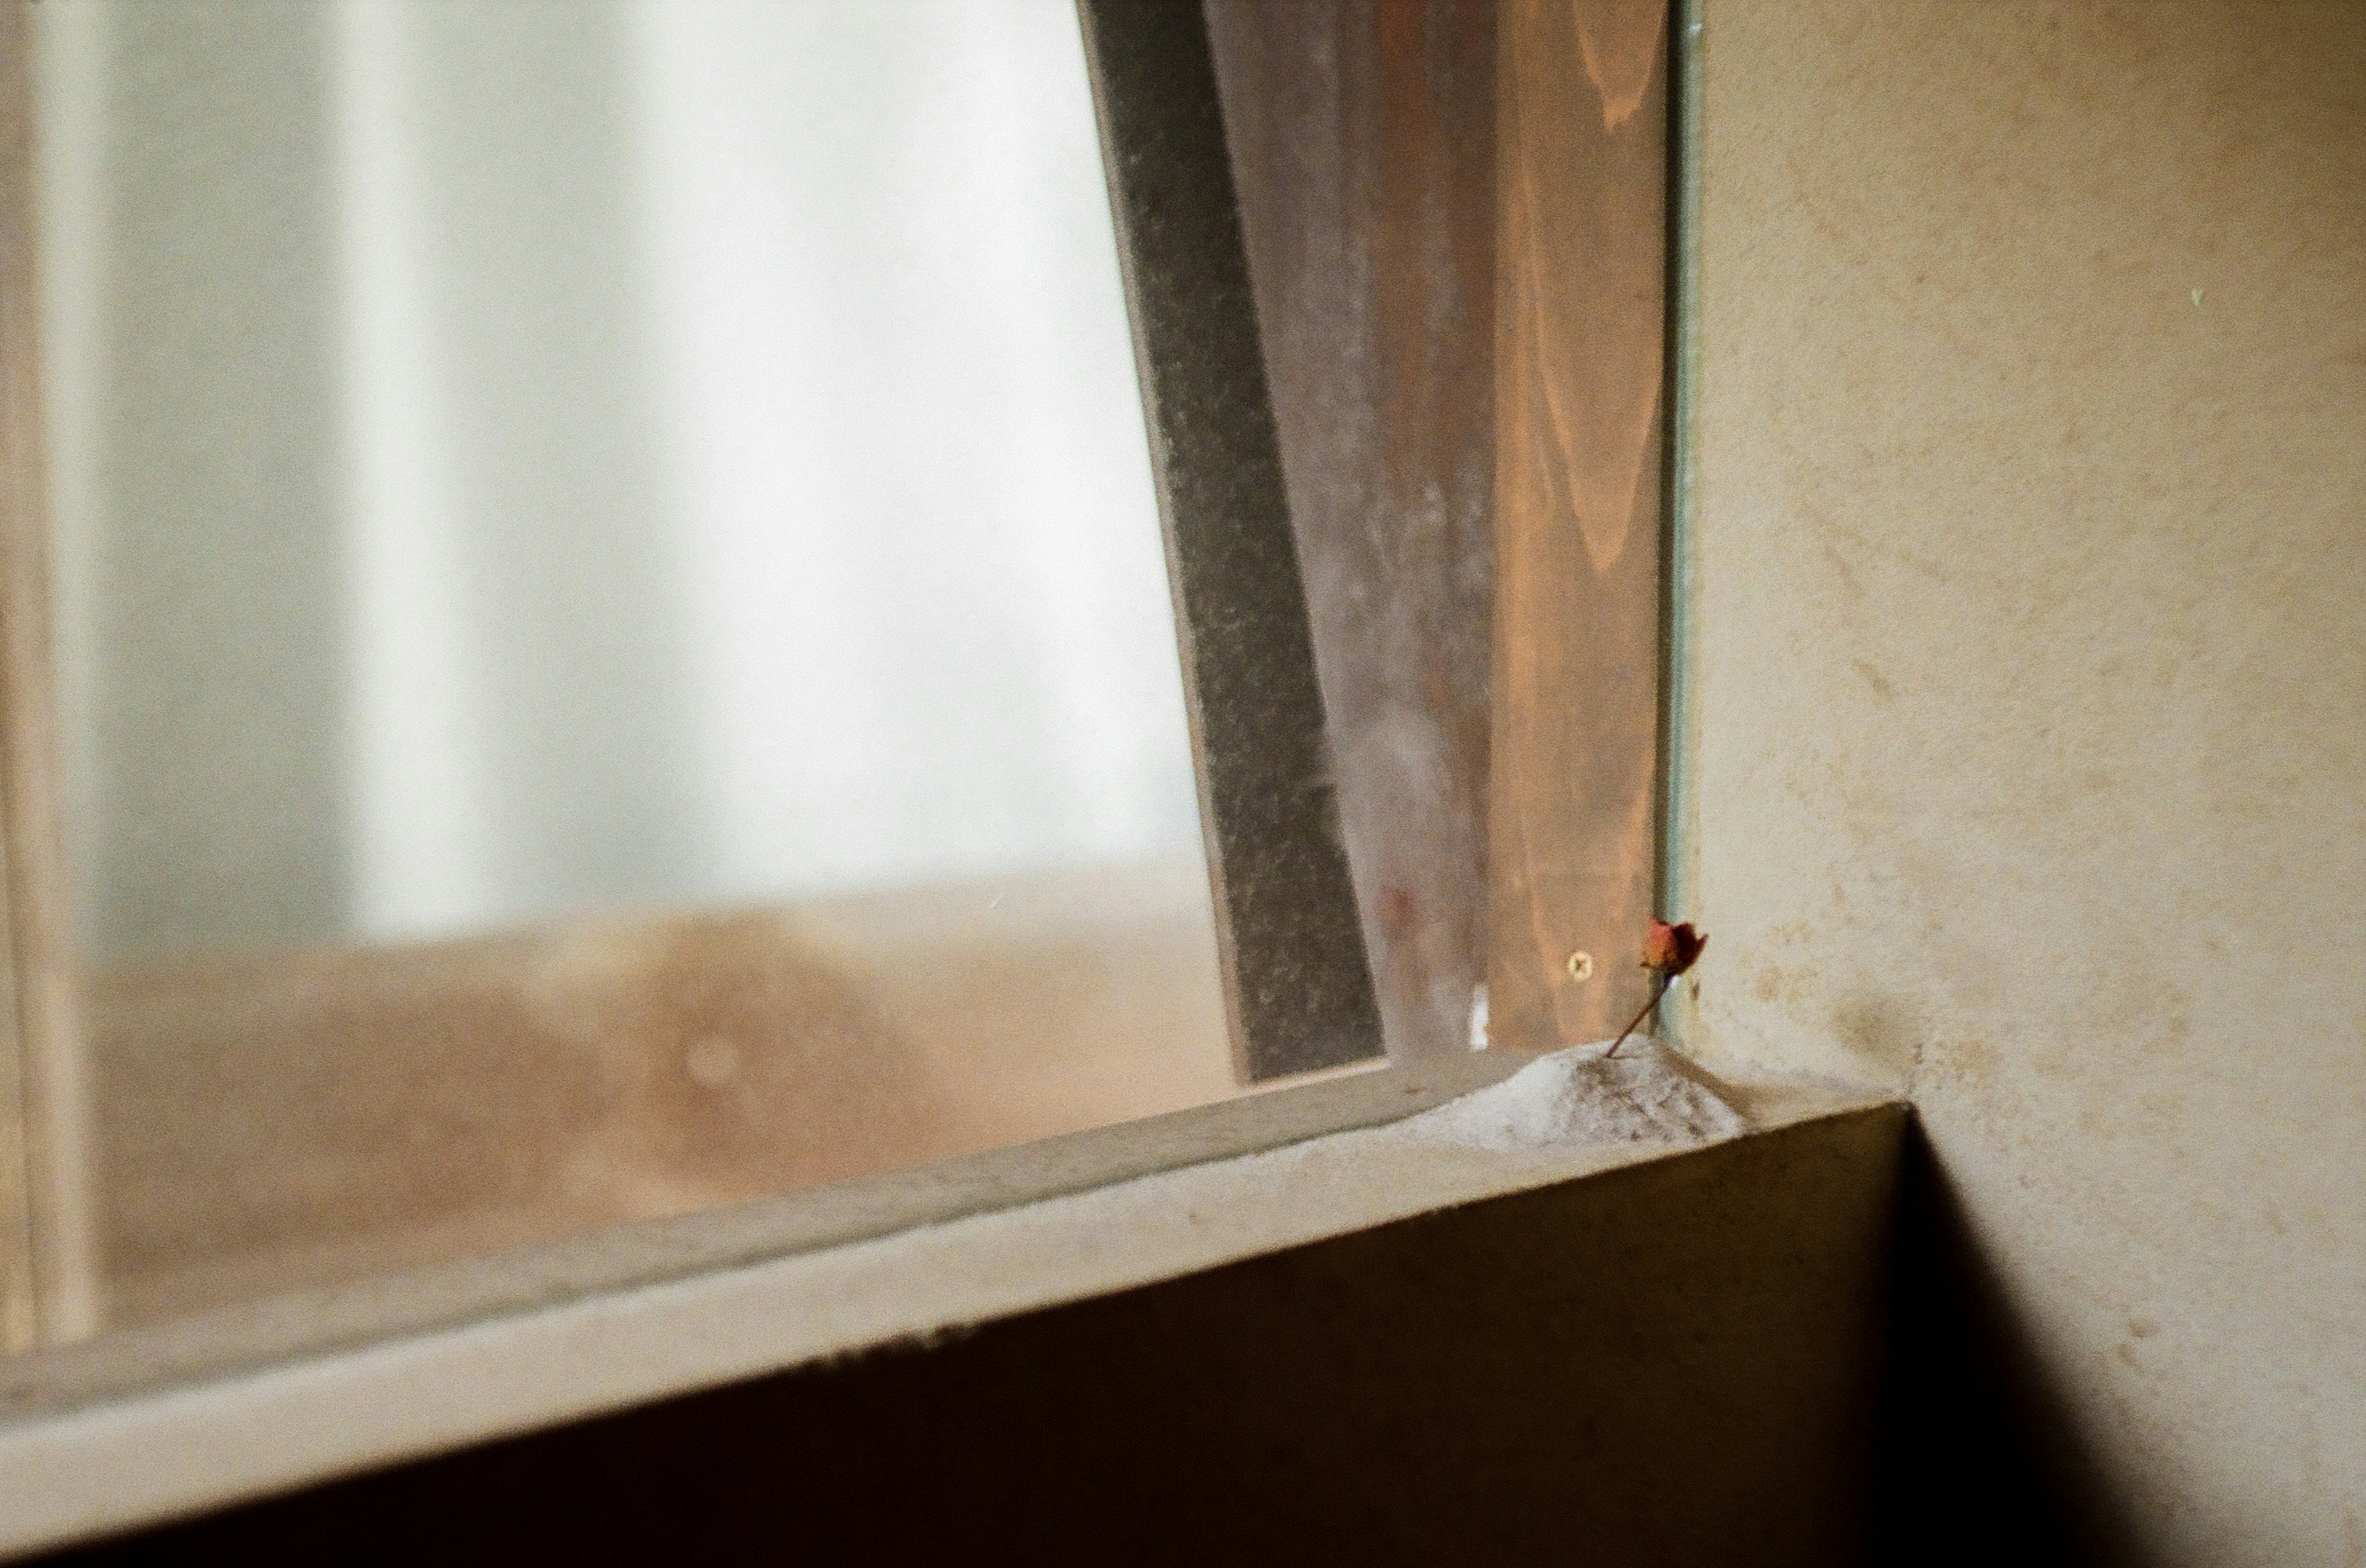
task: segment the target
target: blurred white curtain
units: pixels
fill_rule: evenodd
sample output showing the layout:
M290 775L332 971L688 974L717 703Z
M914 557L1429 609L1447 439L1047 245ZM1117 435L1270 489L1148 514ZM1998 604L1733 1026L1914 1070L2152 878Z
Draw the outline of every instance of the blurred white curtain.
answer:
M1079 34L1070 0L284 0L265 5L46 0L39 39L51 331L73 834L91 943L116 957L279 941L442 935L594 907L758 900L1196 853L1198 827L1165 569Z

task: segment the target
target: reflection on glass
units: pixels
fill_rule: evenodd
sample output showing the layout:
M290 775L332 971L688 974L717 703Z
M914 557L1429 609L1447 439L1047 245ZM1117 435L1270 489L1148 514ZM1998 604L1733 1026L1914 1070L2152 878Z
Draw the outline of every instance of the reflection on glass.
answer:
M99 1233L117 1323L622 1218L659 1214L1204 1101L1233 1089L1167 590L1083 52L1068 0L313 0L229 5L49 0L37 11L43 265L70 853L88 981Z

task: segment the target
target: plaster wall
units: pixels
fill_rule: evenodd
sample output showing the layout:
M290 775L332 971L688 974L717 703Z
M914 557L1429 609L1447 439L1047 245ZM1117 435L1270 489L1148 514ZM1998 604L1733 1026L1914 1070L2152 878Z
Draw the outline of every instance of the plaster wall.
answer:
M1899 6L1882 0L1704 0L1695 38L1699 123L1690 502L1679 529L1678 793L1671 897L1715 937L1677 1027L1704 1058L1872 1078L1910 1090L1999 1287L2129 1544L2156 1562L2366 1562L2366 5L2218 0L2006 0L1976 6Z

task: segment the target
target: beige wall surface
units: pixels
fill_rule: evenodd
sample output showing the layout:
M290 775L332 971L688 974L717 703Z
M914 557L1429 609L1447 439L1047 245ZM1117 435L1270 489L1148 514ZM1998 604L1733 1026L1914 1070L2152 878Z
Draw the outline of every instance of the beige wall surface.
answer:
M2011 1306L2146 1556L2163 1562L2366 1562L2366 5L2165 0L1899 6L1886 0L1707 0L1702 17L1694 502L1677 555L1684 612L1674 896L1716 935L1681 1027L1704 1056L1876 1078L1910 1089Z

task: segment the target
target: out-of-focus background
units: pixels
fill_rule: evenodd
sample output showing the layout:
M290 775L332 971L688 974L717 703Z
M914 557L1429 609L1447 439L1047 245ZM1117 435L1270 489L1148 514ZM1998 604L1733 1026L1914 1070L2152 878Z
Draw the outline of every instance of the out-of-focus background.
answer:
M774 900L1196 856L1200 834L1154 496L1078 27L1066 0L51 0L38 10L49 354L73 855L87 951L110 962L334 939L435 938L598 908Z
M1069 0L47 0L36 12L42 260L68 849L85 980L96 1244L112 1321L127 1322L624 1219L666 1214L1205 1102L1235 1092L1163 547L1080 31Z

